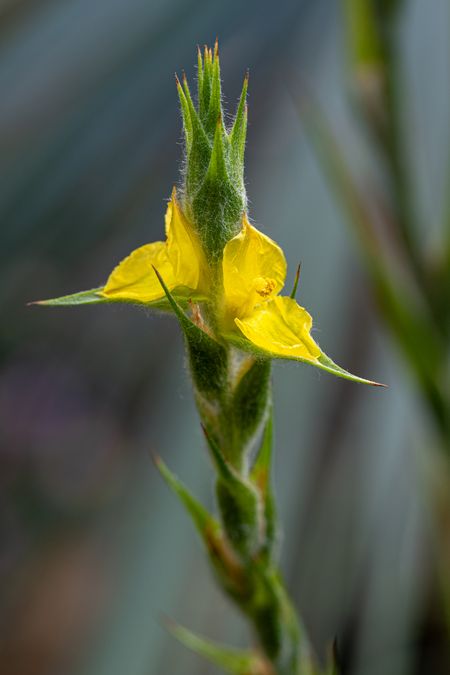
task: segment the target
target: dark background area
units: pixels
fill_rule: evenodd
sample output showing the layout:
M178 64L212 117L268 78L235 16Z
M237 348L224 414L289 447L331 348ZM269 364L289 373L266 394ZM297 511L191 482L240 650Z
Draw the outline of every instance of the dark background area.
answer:
M226 106L233 113L246 68L250 68L247 180L251 218L284 247L290 267L289 286L299 259L303 262L299 301L313 314L319 343L332 358L351 371L389 384L389 390L375 390L335 379L306 366L275 366L276 486L284 529L282 564L290 589L321 654L337 633L350 650L352 672L364 675L410 675L418 656L417 635L428 597L430 527L422 474L433 453L434 437L409 375L378 318L355 245L305 137L295 99L305 84L313 89L357 168L373 161L357 132L347 97L347 59L339 4L330 0L221 2L177 0L4 0L0 5L0 278L0 658L4 675L190 675L216 672L175 642L160 625L161 611L211 638L237 645L249 644L247 627L215 589L199 545L182 510L163 485L149 458L155 450L207 504L212 504L212 476L196 419L176 321L130 307L36 308L25 303L101 285L115 264L135 247L162 237L165 203L178 176L182 157L181 126L174 80L175 71L195 78L196 47L219 37ZM412 139L411 158L417 168L417 194L427 224L423 245L433 247L448 137L448 7L445 0L424 3L408 1L403 22L405 101Z

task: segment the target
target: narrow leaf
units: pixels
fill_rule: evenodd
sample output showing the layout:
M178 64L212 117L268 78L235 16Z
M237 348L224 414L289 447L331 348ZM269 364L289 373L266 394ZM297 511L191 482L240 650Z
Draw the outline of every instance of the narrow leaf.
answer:
M227 373L227 353L224 347L188 318L167 287L158 270L154 268L156 274L166 295L171 307L178 319L187 343L192 376L198 391L208 396L213 395L218 396L222 393Z
M29 305L52 306L71 306L89 304L111 303L114 301L99 294L103 288L103 287L93 289L51 299L35 301L28 303Z
M260 656L249 650L240 650L216 643L200 636L176 623L167 621L167 627L174 636L177 639L189 649L207 660L211 663L219 667L226 673L233 675L263 675L268 673L267 666Z
M219 476L216 488L218 504L224 528L229 539L237 551L245 556L252 555L258 548L261 532L258 494L255 489L238 475L225 459L216 441L204 430Z
M276 360L288 360L301 362L328 372L342 378L359 383L365 384L378 387L386 387L387 385L356 376L347 371L336 364L322 352L319 359L311 360L301 357L275 354L259 347L242 336L235 333L230 333L225 336L225 339L239 349L257 356L262 356Z
M103 304L129 304L141 306L151 309L168 312L172 311L172 307L167 298L163 298L150 302L141 302L135 299L131 300L100 295L103 287L89 290L56 298L36 301L28 303L29 306L35 305L49 307L66 307L82 305ZM191 293L189 289L179 286L174 296L178 305L183 308L188 307L191 302L204 302L206 298L200 295Z
M318 359L318 367L330 373L351 381L374 386L379 387L387 387L387 384L380 383L356 376L344 369L339 366L330 359L327 355L322 352L321 356Z
M256 432L257 432L267 410L271 370L271 360L258 358L254 362L240 378L233 395L232 404L232 410L235 428L242 446L245 446L253 437Z
M190 492L185 486L168 468L160 458L156 456L154 460L157 468L168 486L178 497L193 521L197 531L206 548L211 565L222 587L236 597L241 596L243 580L241 564L227 540L220 524Z
M190 515L197 529L203 538L207 530L212 527L219 529L219 524L195 497L189 491L185 486L169 469L160 457L154 458L155 464L164 480L170 488L179 498Z
M213 437L202 424L202 429L203 431L212 455L215 466L219 475L225 482L238 485L241 482L238 476L226 460L218 444Z
M265 495L269 487L269 483L271 463L273 440L273 408L270 406L269 414L267 420L264 430L261 445L252 468L251 475L252 480L257 484L263 495Z
M272 552L276 541L277 529L275 500L271 486L271 465L273 442L273 409L270 405L269 413L264 430L261 446L255 460L251 473L251 479L257 486L262 495L264 507L265 539L264 549L269 556Z

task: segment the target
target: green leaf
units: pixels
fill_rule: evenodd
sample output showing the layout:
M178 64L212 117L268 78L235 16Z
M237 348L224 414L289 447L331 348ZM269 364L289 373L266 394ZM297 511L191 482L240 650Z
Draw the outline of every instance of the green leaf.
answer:
M222 588L234 598L240 598L243 593L244 576L241 563L233 552L220 524L190 492L180 480L172 473L158 456L154 461L160 473L168 486L178 497L190 516L206 548L210 563Z
M191 517L200 535L204 540L207 533L220 530L220 526L217 521L196 498L192 495L182 482L171 472L161 458L155 457L155 464L164 480L173 492L177 495Z
M213 395L219 398L222 394L226 383L228 358L226 349L188 318L167 287L158 270L154 267L156 273L170 305L178 319L186 340L192 376L197 389L201 393L209 396Z
M307 364L325 371L342 378L355 382L378 387L386 387L387 385L356 376L347 371L336 364L327 356L322 352L320 357L314 361L302 357L278 355L263 349L257 346L245 338L234 333L231 333L224 336L227 341L239 349L257 356L262 356L275 360L285 360L296 361Z
M264 507L265 540L264 545L264 552L270 556L273 550L277 535L276 507L270 479L271 475L271 466L273 442L273 409L271 404L260 448L253 465L251 473L251 480L256 485L262 496Z
M71 306L89 304L97 304L111 302L111 300L98 294L103 287L93 289L52 299L43 300L30 302L29 305L52 306Z
M238 561L227 547L227 543L223 537L220 525L216 520L190 493L180 480L172 473L160 458L155 458L156 465L162 476L171 490L177 495L191 517L198 531L208 550L210 560L222 586L232 597L240 599L248 596L248 584ZM267 673L267 665L255 654L249 651L239 651L215 644L201 638L183 628L171 623L168 627L180 641L189 648L223 668L225 672L260 675ZM267 635L273 617L267 617L264 612L258 615L261 625L261 630ZM273 593L274 579L267 587L263 584L259 592L259 600L267 593ZM262 454L267 458L267 445ZM253 578L254 583L259 576Z
M137 300L128 300L118 297L104 296L100 294L104 287L99 287L91 290L76 293L56 298L30 302L29 305L33 305L53 307L66 307L82 305L103 304L129 304L141 306L160 311L172 311L172 307L168 299L164 297L151 302L141 302ZM179 286L174 295L178 304L182 307L186 307L192 302L205 302L207 299L203 296L198 294L194 294L187 288Z
M241 378L234 392L232 402L232 410L234 423L240 446L244 447L252 438L257 431L262 421L266 411L270 385L271 363L270 359L264 358L265 359L258 358L250 367Z
M260 514L258 494L254 487L239 476L232 467L225 459L215 439L204 429L206 438L219 476L217 481L216 490L217 498L224 529L230 541L238 552L245 556L253 555L258 548L260 541Z
M332 374L354 382L365 384L378 387L387 387L387 385L356 376L334 363L327 355L322 352L321 356L318 359L318 367ZM313 362L311 365L315 365Z
M220 668L226 673L233 675L263 675L268 672L267 667L260 656L249 650L241 650L235 649L216 643L204 638L185 628L169 620L166 624L171 633L183 644L189 649Z

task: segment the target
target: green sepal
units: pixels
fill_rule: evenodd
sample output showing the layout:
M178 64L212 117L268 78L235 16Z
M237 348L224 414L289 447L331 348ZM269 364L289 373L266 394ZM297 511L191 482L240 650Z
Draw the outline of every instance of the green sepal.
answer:
M211 91L207 116L204 123L205 130L208 136L210 137L214 136L216 127L217 120L222 117L221 98L221 90L220 67L218 48L218 43L216 40L214 51L214 56L212 64Z
M211 92L212 62L212 58L208 48L205 44L204 52L203 71L203 75L200 88L200 79L198 88L199 108L200 118L203 124L205 123L207 117Z
M197 82L198 102L198 106L200 119L202 119L203 113L203 92L204 74L203 63L201 51L199 46L197 46Z
M246 205L245 191L242 186L233 181L231 171L227 170L225 178L219 178L216 170L214 175L209 170L192 199L192 216L208 259L216 262L220 260L226 243L240 232L242 224L242 218Z
M246 125L246 100L247 78L245 81L234 124L229 136L224 123L221 100L220 62L217 41L213 52L205 46L204 57L198 52L198 111L195 106L185 76L182 85L177 81L184 124L186 143L183 202L186 213L198 233L208 261L216 263L221 259L224 245L240 231L246 206L246 196L243 175L243 165Z
M188 135L186 135L187 162L185 179L186 183L185 196L187 199L187 206L191 209L193 196L196 194L202 183L209 164L211 153L211 144L204 129L194 105L186 78L184 76L183 81L183 88L177 79L177 84L183 115L184 117L185 113L190 121L188 124ZM186 109L186 114L184 111L184 105Z
M235 550L245 557L250 556L258 550L261 531L260 514L258 493L255 488L241 477L225 459L215 439L204 429L205 434L210 451L217 470L218 476L216 487L216 493L223 526L226 533Z
M187 154L191 151L192 146L193 134L193 128L190 110L186 96L177 78L177 89L180 102L181 109L183 122L183 128L185 136L186 148Z
M259 655L249 650L240 650L216 643L204 638L189 630L171 621L166 621L166 625L175 638L189 649L220 668L226 673L233 675L263 675L268 672L268 667Z
M188 350L190 367L194 383L199 393L207 395L221 396L226 382L228 357L226 349L188 318L167 287L158 270L154 268L168 301L177 317L185 337Z
M136 305L159 311L172 312L173 308L166 296L150 302L143 302L133 299L127 299L102 296L101 293L104 287L98 287L98 288L50 299L34 301L27 304L32 305L55 307L66 307L83 305L102 304L129 304ZM191 302L206 302L207 298L200 294L192 292L189 288L180 286L172 296L180 306L184 308L188 307Z
M270 558L272 556L276 542L278 529L277 522L275 501L271 484L271 467L273 443L273 410L272 405L270 405L268 417L265 426L260 448L254 462L250 476L252 481L257 487L261 495L263 503L264 521L264 541L262 553L266 555Z
M224 145L228 140L223 130L222 120L220 116L216 119L214 138L210 161L205 179L211 182L217 181L219 183L228 180L226 161L225 154L226 150Z
M347 371L336 364L325 354L322 352L320 356L314 361L302 357L278 355L263 349L248 340L244 336L240 336L235 333L230 333L224 336L225 340L237 348L256 356L268 358L275 360L285 360L296 361L307 364L325 371L342 378L355 382L378 387L386 387L387 385L356 376Z
M234 423L234 427L239 435L239 444L242 448L249 442L257 431L262 421L267 408L270 381L271 367L271 363L270 359L264 358L265 359L258 358L254 362L241 378L233 394L232 403L232 411Z
M246 102L248 86L248 72L245 77L239 102L234 122L230 134L231 153L230 153L233 169L237 179L243 182L244 174L244 159L246 138L247 126L247 106Z
M229 240L239 232L243 213L245 208L245 191L240 182L235 180L229 157L230 153L229 142L221 116L216 119L214 138L207 171L198 190L192 200L192 213L204 247L209 257L216 260L221 258L224 247Z

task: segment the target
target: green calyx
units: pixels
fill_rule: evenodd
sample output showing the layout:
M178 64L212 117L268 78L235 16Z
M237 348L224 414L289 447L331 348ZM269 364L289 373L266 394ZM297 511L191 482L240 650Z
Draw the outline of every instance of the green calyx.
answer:
M183 196L183 208L198 232L208 259L212 262L220 260L225 244L240 231L242 220L246 207L246 195L244 183L244 157L247 121L247 111L246 100L248 77L245 77L241 95L234 121L229 129L225 127L221 99L220 67L217 41L213 52L206 46L203 54L198 50L197 106L194 104L186 77L180 82L177 77L177 86L181 107L185 140L185 162Z

